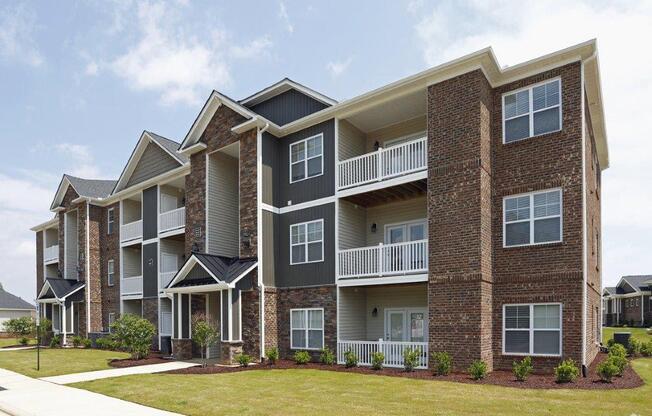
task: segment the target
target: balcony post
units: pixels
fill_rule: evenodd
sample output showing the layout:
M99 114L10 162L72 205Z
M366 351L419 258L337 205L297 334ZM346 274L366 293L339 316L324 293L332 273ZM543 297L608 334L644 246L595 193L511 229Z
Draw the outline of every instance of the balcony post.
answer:
M378 272L379 276L383 276L384 272L384 255L383 242L379 243L378 258Z
M384 175L383 174L383 153L384 151L382 147L378 147L378 151L377 170L378 168L377 177L377 181L382 181Z

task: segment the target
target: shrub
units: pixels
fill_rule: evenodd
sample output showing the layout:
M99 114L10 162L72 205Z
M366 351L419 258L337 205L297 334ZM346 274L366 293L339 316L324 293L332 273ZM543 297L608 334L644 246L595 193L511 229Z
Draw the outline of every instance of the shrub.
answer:
M626 357L627 353L627 352L624 346L620 344L616 343L611 346L608 351L610 357L616 355L614 356Z
M625 369L628 364L626 357L618 355L609 355L608 360L614 365L618 368L618 372L616 374L620 376L622 376L623 373Z
M519 361L513 362L513 371L515 378L519 381L525 381L530 374L533 370L532 359L528 356Z
M446 352L438 352L434 354L436 374L439 375L444 376L449 374L451 370L452 364L452 359L450 355Z
M332 365L335 363L336 359L335 354L328 347L321 349L320 356L320 362L323 364L328 365Z
M91 340L87 338L83 338L81 343L84 349L85 348L91 348L92 344L92 342Z
M372 369L377 370L382 370L385 358L385 357L384 353L380 352L381 351L377 351L373 353L371 357Z
M19 340L19 344L22 345L27 345L29 342L29 338L25 337L21 337Z
M311 358L310 354L306 351L301 350L303 351L296 351L294 355L294 360L296 364L300 365L304 365L310 362Z
M418 364L420 355L420 351L417 349L407 348L403 353L404 367L406 372L410 372L414 370Z
M568 359L561 362L554 370L555 375L557 383L565 383L574 381L579 375L579 369L576 364L572 359Z
M73 335L72 340L73 347L77 348L81 346L83 338L79 336L74 336Z
M274 364L278 361L279 357L279 351L277 347L272 347L266 351L266 357L268 361L272 364Z
M610 349L613 345L617 344L616 343L615 339L612 338L607 341L607 348Z
M487 374L487 364L480 360L476 360L469 366L468 371L473 380L479 380L485 378Z
M192 321L192 340L199 346L202 362L202 367L206 367L207 363L204 354L208 347L216 342L219 336L219 333L215 327L208 322L204 314L199 313L194 315Z
M108 337L104 337L102 338L98 338L95 342L96 347L99 349L109 350L113 350L117 348L116 342L112 339Z
M40 318L38 326L41 333L42 334L44 333L52 330L52 324L51 320L45 317L41 317L43 318Z
M603 382L611 383L613 377L618 374L618 367L609 359L605 360L597 366L597 373L600 377Z
M640 351L641 346L641 342L636 338L630 337L627 349L628 354L632 356L636 356Z
M351 350L347 350L344 354L345 362L345 367L348 368L356 367L358 364L358 358L356 354L352 351Z
M61 338L60 335L54 335L50 341L50 347L52 348L56 348L60 347L61 342Z
M132 314L126 314L121 316L111 324L111 330L116 341L131 354L132 359L140 360L147 357L149 353L152 340L156 332L154 325L146 319L140 317Z
M4 322L4 328L5 332L9 333L17 338L24 338L33 337L35 333L36 329L35 323L31 316L25 316L23 317L10 319Z
M252 360L251 356L248 355L243 353L244 354L239 354L236 358L237 362L243 367L247 367L251 362Z
M645 357L649 357L652 356L652 340L641 344L640 351L641 355Z

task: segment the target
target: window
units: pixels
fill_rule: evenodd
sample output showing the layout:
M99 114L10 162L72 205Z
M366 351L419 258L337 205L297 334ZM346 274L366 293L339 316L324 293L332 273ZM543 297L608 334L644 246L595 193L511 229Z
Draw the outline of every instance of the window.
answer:
M639 300L637 297L636 302L636 307L640 306L639 305Z
M114 260L108 260L107 267L107 282L108 286L113 286L114 284Z
M556 242L561 241L562 227L561 210L562 212L561 190L550 190L515 196L505 197L503 206L504 216L503 243L505 247L520 246Z
M111 325L114 323L115 319L115 313L109 313L108 316L108 324L109 328L108 329L110 333L111 331Z
M561 124L561 80L555 80L517 91L508 93L503 96L503 134L504 144L543 134L561 130Z
M113 233L114 223L114 210L115 209L111 208L107 210L107 234L110 235Z
M290 264L297 264L323 261L323 219L315 221L291 225L290 230L290 252L291 260Z
M312 309L291 309L291 349L299 349L318 350L323 348L324 334L323 309L318 308Z
M557 356L561 355L561 304L526 304L524 305L505 305L503 313L503 354L544 355L552 355Z
M316 135L290 145L290 183L296 182L323 174L323 134Z

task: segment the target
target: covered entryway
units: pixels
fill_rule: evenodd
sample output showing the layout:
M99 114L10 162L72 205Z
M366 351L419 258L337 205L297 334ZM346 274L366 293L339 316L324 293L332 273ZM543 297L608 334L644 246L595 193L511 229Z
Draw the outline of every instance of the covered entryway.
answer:
M43 315L52 321L53 333L62 335L62 341L65 346L68 336L79 335L80 324L79 323L79 308L83 306L85 284L76 280L57 278L46 278L37 300L41 307Z

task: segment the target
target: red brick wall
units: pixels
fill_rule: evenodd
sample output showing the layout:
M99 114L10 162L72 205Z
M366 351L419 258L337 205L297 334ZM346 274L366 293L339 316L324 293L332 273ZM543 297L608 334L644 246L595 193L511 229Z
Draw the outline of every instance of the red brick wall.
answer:
M243 349L245 353L251 356L254 360L258 360L260 356L260 292L255 286L254 289L241 292L242 298L241 313L242 311L242 333ZM252 272L254 281L256 278L256 272Z
M89 266L86 289L87 293L87 299L90 299L90 332L101 332L103 328L102 315L103 317L102 286L101 246L101 224L103 220L106 221L104 208L92 205L88 207L89 211L89 222L88 226L89 248L88 252L89 258Z

